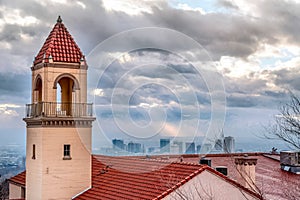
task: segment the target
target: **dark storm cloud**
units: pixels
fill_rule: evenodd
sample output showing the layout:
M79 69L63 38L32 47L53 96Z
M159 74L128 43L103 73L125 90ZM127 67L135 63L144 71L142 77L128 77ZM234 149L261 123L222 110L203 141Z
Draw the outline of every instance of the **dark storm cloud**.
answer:
M30 75L28 74L24 75L14 74L0 74L0 82L1 82L0 86L1 94L6 93L23 93L23 92L26 88L30 87Z
M275 78L274 82L275 82L276 85L281 85L286 89L291 89L300 91L300 81L299 76L300 78L300 73L297 67L292 69L284 69L278 70L274 72Z
M272 1L256 2L258 8L264 15L259 19L254 19L247 16L233 15L226 13L217 13L201 14L201 12L180 10L169 7L167 3L161 3L159 8L153 5L152 9L152 13L142 13L137 16L129 15L123 12L107 12L102 6L101 1L91 0L93 1L84 2L86 6L85 10L71 0L67 5L61 5L57 3L43 3L31 2L17 1L7 1L2 4L8 7L20 9L23 16L28 15L34 16L40 20L40 24L45 26L50 24L54 24L57 15L61 14L64 22L72 30L70 31L83 49L87 53L97 44L112 35L128 29L149 26L153 26L164 27L174 29L182 32L193 38L206 48L212 54L213 58L217 59L222 55L226 55L240 57L246 57L253 53L257 50L259 43L263 41L268 43L279 41L281 36L284 35L294 42L300 43L298 31L300 21L297 12L299 9L299 4L289 3L282 1ZM220 1L220 5L227 7L229 6L234 7L234 5L228 1ZM36 32L41 32L45 35L47 35L46 29L32 28ZM167 39L163 39L158 42L164 42L166 46L174 44ZM11 39L19 38L13 33ZM32 31L31 35L36 35ZM184 43L181 48L184 49Z
M181 10L177 10L170 8L166 8L163 10L159 9L155 9L153 15L148 14L151 19L156 23L182 32L193 38L206 48L214 59L219 59L220 55L225 55L241 57L245 57L256 51L259 40L257 39L265 39L264 34L260 31L256 25L244 18L232 16L220 13L214 13L203 15L197 12L188 12Z
M255 1L257 12L261 14L260 18L243 15L236 15L229 13L213 13L201 14L201 12L181 10L170 7L167 3L162 3L158 6L154 5L151 7L152 13L145 12L138 15L129 15L124 12L116 11L106 11L103 7L101 1L93 0L84 3L85 9L73 1L69 1L65 4L36 1L8 1L0 1L4 7L10 9L19 9L21 17L33 16L39 20L38 24L23 25L13 24L4 24L3 28L0 33L0 41L10 43L11 49L1 49L1 68L10 69L15 73L21 66L28 71L34 57L45 40L54 24L57 16L61 14L64 23L82 50L86 54L98 44L112 35L128 29L153 26L174 29L188 35L197 41L208 50L213 59L217 60L223 55L245 58L254 53L262 42L272 44L282 42L285 38L294 44L300 44L299 26L299 4L285 1ZM267 92L266 81L255 77L246 79L242 77L238 79L225 80L227 93L249 94L254 92L268 97L274 95ZM276 85L289 85L296 89L300 89L300 84L294 72L287 70L278 72L277 77L271 77L272 72L270 72L270 78L275 80ZM115 68L116 70L108 71L103 80L101 88L112 88L122 68ZM176 41L176 38L165 38L161 36L154 36L158 38L155 42L162 43L167 47L172 48L172 44L179 43L178 47L183 51L190 50L183 41ZM260 103L250 101L260 101L256 98L250 98L249 102L243 104L237 101L244 101L237 97L229 97L229 105L254 106ZM194 69L173 63L173 68L189 77ZM241 8L229 1L222 0L216 5L239 11ZM7 84L15 80L11 77L6 77L7 81L1 86L9 88L4 92L9 92L11 87ZM20 34L26 34L32 39L28 42L22 38ZM21 80L25 81L24 77L19 77L21 82L16 84L24 85ZM115 51L124 44L116 44ZM143 44L142 39L134 42ZM151 77L150 71L146 76ZM159 72L155 72L157 77Z
M299 44L300 42L299 28L300 26L300 17L299 15L300 5L299 1L298 3L291 1L276 1L272 0L274 1L258 1L257 4L257 8L261 10L259 11L267 16L270 16L265 19L265 23L272 23L272 25L277 28L275 28L275 34L277 34L282 36L286 36L291 43L295 43ZM270 17L273 16L272 18Z
M295 90L300 91L300 83L299 78L300 74L296 68L285 68L287 69L269 70L265 70L261 73L266 78L262 78L257 74L250 76L244 76L237 78L224 78L224 82L227 94L227 106L232 107L256 107L275 108L288 97L288 90ZM267 84L273 84L276 88L271 89Z

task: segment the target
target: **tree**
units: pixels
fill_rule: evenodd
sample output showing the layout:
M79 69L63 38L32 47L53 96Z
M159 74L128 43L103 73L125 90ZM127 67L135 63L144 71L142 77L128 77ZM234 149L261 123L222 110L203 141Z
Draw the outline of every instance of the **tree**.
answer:
M265 136L269 139L278 139L283 141L293 148L300 149L300 100L294 93L290 92L290 101L284 104L282 104L279 108L279 113L280 114L275 117L275 124L270 127L267 127L267 133Z
M9 190L8 182L9 181L5 180L4 181L0 183L0 200L3 200L8 199L9 194L8 190Z

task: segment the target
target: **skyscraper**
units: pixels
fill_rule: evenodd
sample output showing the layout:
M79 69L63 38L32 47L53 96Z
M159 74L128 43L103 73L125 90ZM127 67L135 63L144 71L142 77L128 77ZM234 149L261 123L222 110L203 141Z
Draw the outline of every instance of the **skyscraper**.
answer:
M129 142L128 145L128 152L135 153L141 153L142 151L141 144L139 143Z
M125 145L123 140L117 139L113 139L112 141L113 145L113 149L118 150L124 150L125 149Z
M222 151L223 147L223 139L222 141L223 137L222 139L218 139L216 140L214 149L217 151Z
M169 152L170 152L170 139L160 139L160 150L162 153Z
M195 154L195 143L193 142L187 142L186 145L186 152L184 153L189 154Z
M232 136L228 136L224 138L224 144L223 149L224 147L224 152L231 153L235 151L235 141L233 137Z

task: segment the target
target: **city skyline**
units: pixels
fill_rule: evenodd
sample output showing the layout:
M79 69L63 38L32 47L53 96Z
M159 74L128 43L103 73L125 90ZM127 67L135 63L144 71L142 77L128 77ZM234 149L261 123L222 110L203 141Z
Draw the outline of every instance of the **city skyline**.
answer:
M0 8L3 13L0 21L1 33L1 56L0 77L1 81L0 112L0 132L1 144L25 144L25 123L21 120L24 116L25 104L31 102L30 95L30 68L34 57L45 40L59 14L68 25L68 29L72 34L84 53L88 58L91 52L99 43L112 36L121 32L135 28L154 27L166 28L180 32L197 41L209 54L218 71L222 74L226 99L226 108L224 128L225 135L254 138L263 134L263 125L269 125L273 120L280 102L288 101L288 93L285 89L290 89L297 94L299 86L297 80L300 56L299 39L298 33L295 27L299 27L298 12L300 5L293 1L283 1L279 3L274 1L261 2L229 1L203 1L196 3L189 1L167 1L159 0L145 2L121 1L93 1L87 2L77 1L73 5L68 1L26 2L18 1L14 2L4 1ZM163 64L177 70L191 84L188 88L178 82L178 75L167 74L162 78L174 81L174 85L178 85L177 92L182 96L195 92L197 101L200 105L201 116L194 112L195 101L180 102L174 94L167 88L154 86L146 87L142 85L144 80L139 77L154 77L159 86L164 86L164 82L160 82L158 75L167 70L161 70L145 68L145 71L133 74L134 79L140 87L132 96L130 104L132 111L131 117L136 121L139 127L149 124L149 110L162 105L166 107L168 120L165 124L165 136L171 136L178 131L176 125L180 121L185 122L181 131L174 136L185 137L192 137L194 132L202 137L210 123L210 94L205 85L200 90L196 87L206 81L195 82L199 77L194 78L193 68L172 52L144 50L136 52L131 52L116 60L111 66L113 70L107 71L106 76L98 87L90 89L90 100L100 107L101 111L96 110L97 118L103 119L103 129L109 142L122 131L112 122L111 111L107 109L112 86L110 84L119 80L118 74L124 73L124 68L141 64L141 59ZM120 92L118 97L129 91L128 85L123 85L118 88ZM94 134L96 143L103 139L99 131ZM201 130L194 128L195 124L200 121ZM190 52L182 45L181 52ZM105 80L109 76L113 80ZM126 105L119 102L120 107ZM167 47L172 44L165 42ZM126 125L128 119L123 119ZM117 53L115 49L111 53Z

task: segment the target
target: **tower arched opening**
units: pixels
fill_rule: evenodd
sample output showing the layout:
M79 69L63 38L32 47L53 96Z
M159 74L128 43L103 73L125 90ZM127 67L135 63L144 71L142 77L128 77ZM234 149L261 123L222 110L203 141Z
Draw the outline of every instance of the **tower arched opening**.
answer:
M42 92L43 88L42 90L42 80L40 76L37 76L35 83L35 87L34 92L35 93L34 100L36 102L40 102L44 101L42 99L42 94L43 96Z
M57 82L56 89L57 87L56 102L58 102L58 107L60 111L61 109L62 115L72 115L72 110L73 104L75 101L75 88L74 81L72 78L68 77L61 77Z

